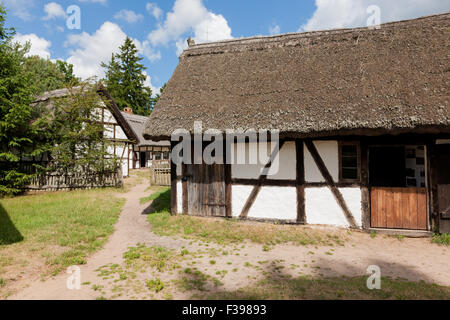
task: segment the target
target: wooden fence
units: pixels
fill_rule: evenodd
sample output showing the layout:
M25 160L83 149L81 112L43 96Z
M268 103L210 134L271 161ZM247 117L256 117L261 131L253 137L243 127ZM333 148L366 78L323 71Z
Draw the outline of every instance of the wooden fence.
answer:
M120 169L112 172L94 173L83 173L83 172L71 174L57 173L49 173L40 175L31 180L30 184L24 188L28 191L54 191L63 190L86 189L108 187L119 187L123 186L123 179L122 172Z
M150 168L150 183L151 185L162 186L170 186L171 184L171 167L170 160L153 160L151 165Z

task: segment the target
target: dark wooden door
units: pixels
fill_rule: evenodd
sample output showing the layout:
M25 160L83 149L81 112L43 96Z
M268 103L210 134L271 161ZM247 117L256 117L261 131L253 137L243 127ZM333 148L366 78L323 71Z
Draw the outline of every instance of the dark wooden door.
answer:
M371 227L376 228L410 229L415 230L427 230L427 194L425 188L400 188L378 187L371 188Z
M203 165L186 165L185 169L186 171L185 178L187 181L187 202L188 212L190 215L226 217L225 178L225 166L217 164L211 165L201 164Z
M445 144L443 145L437 145L435 148L435 158L432 164L433 178L437 186L437 208L439 220L439 231L442 233L450 233L450 144Z

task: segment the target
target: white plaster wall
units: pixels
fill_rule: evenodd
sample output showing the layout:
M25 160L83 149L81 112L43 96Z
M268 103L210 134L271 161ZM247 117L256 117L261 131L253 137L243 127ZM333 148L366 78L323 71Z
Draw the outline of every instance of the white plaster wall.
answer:
M105 108L104 111L104 122L114 123L118 123L117 122L115 118L112 113L111 113L109 109Z
M116 139L128 139L128 138L122 128L123 127L117 126L116 127Z
M321 224L348 227L350 226L345 217L344 213L338 204L331 191L328 187L323 187L319 188L305 188L305 200L306 220L308 224ZM355 219L358 226L361 226L362 209L361 206L361 190L358 188L339 188L347 204Z
M268 179L277 180L290 180L296 178L296 151L295 142L286 142L274 160L274 163L268 173ZM254 165L246 164L234 164L232 167L232 178L239 179L258 179L265 165L266 164L258 164ZM258 152L257 143L245 143L245 150L246 154L251 154L254 158L258 160ZM232 156L233 158L238 147L244 150L242 144L235 143L232 148ZM247 163L249 162L247 155Z
M337 182L339 178L339 171L338 148L338 141L314 141L314 145L315 145L318 151L335 182ZM325 182L325 181L307 148L304 145L304 150L305 178L306 182Z
M108 139L113 139L114 135L114 126L112 125L104 125L104 137Z
M180 214L182 214L183 209L182 208L183 202L182 187L182 183L183 182L179 181L177 183L177 212Z
M239 217L244 206L253 188L253 186L249 186L233 185L232 188L232 216L235 217Z
M278 219L287 220L295 220L297 217L296 188L292 187L276 187L268 186L266 187L262 187L253 205L248 214L248 218ZM232 186L232 211L233 217L238 217L250 194L254 186Z

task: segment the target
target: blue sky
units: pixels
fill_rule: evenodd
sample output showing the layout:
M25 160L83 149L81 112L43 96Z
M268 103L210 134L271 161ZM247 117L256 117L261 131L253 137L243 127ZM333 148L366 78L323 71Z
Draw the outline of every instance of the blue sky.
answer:
M31 53L52 59L62 59L74 64L76 74L84 78L92 76L103 77L102 70L99 66L100 62L109 60L126 35L134 39L144 59L143 63L147 67L148 83L155 90L168 80L176 67L179 55L185 47L187 37L193 37L197 43L252 36L347 27L365 26L370 16L377 15L381 22L394 21L450 11L450 0L285 0L281 1L255 0L154 0L150 1L132 0L65 0L53 1L31 0L0 0L8 8L8 17L7 24L16 28L17 33L16 40L20 42L30 41L32 45ZM70 5L79 6L81 15L81 30L69 30L65 24L69 16L66 11ZM372 9L367 11L372 4L379 8L379 15Z

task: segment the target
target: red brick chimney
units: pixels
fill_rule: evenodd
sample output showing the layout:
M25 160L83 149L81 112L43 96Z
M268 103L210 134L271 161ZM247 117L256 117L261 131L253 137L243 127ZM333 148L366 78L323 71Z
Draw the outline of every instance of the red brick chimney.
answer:
M133 115L133 111L132 108L127 108L129 107L125 108L124 107L124 112L129 113L127 114Z

